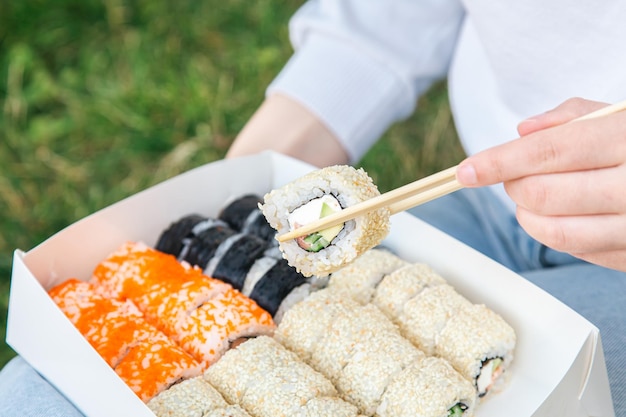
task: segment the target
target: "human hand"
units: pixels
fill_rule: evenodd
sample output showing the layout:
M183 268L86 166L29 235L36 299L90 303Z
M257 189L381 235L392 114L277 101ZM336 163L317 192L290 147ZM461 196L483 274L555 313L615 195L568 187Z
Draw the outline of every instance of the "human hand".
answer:
M516 216L521 226L534 238L553 249L569 253L584 260L611 268L626 271L626 112L581 121L567 122L605 106L606 104L580 99L570 99L552 110L521 122L518 126L520 138L469 157L460 164L457 173L458 181L468 187L484 186L503 182L507 192L517 206Z

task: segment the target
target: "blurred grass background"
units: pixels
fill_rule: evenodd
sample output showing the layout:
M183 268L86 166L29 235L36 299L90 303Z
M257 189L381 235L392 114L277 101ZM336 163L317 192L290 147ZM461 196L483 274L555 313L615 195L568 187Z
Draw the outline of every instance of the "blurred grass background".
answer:
M27 0L0 2L0 282L0 339L4 342L13 249L28 250L62 228L95 211L155 183L199 165L222 158L229 145L262 100L265 88L291 54L287 30L288 19L303 1L183 0ZM438 83L420 101L417 111L407 120L392 127L359 164L369 172L383 192L459 162L463 156L450 118L445 83ZM0 346L0 366L15 355L3 342Z

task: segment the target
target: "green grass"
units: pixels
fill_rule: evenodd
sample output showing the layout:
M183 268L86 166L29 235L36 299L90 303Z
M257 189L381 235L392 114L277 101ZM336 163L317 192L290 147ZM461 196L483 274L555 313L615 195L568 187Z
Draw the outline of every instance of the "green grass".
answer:
M222 158L235 136L263 99L264 89L291 54L286 23L301 1L247 1L69 0L0 1L0 249L0 340L4 340L13 249L30 249L60 229L97 210L153 184L191 168ZM449 114L445 84L439 83L421 100L414 116L392 127L360 163L384 191L458 162L463 157ZM15 353L5 344L0 345L0 366Z

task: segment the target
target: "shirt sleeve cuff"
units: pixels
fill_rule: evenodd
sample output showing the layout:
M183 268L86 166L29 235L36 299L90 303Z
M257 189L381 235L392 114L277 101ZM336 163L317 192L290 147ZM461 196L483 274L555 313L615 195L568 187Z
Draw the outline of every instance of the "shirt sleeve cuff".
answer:
M306 42L299 47L283 69L268 87L266 94L280 93L297 101L318 117L342 143L352 163L358 161L380 136L395 122L410 115L416 104L408 87L396 76L382 65L362 54L355 47L317 35L307 36Z

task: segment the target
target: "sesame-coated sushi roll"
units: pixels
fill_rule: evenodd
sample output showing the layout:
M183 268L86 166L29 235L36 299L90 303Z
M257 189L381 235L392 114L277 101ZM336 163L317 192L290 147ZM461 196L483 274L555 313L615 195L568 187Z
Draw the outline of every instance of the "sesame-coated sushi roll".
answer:
M157 417L195 417L218 416L220 415L238 417L238 416L249 417L249 414L238 406L230 406L218 391L205 380L203 376L199 376L181 382L162 392L147 403L148 406Z
M396 331L379 331L377 326L367 322L366 314L359 313L359 317L342 317L330 329L334 336L326 338L322 347L345 334L345 330L350 326L360 329L358 337L352 340L353 346L343 367L333 381L338 390L344 399L356 405L362 414L369 415L374 414L387 387L402 370L425 355ZM358 309L362 311L369 309L381 313L372 306L366 306ZM359 318L365 319L359 323Z
M229 405L228 407L219 409L213 410L202 416L203 417L251 417L244 409L237 405Z
M239 290L243 288L247 273L257 259L261 257L267 248L267 242L259 237L241 232L231 236L220 244L213 256L204 268L204 273L209 276L222 280L230 284L235 288Z
M358 203L380 195L376 186L364 170L342 165L337 165L314 171L284 186L266 194L261 209L266 219L279 235ZM325 276L348 264L369 249L380 243L389 232L389 209L383 208L358 217L343 224L320 231L304 237L280 243L280 248L288 262L305 276Z
M337 397L317 397L308 401L301 409L299 416L304 417L355 417L355 406ZM361 414L356 417L366 417Z
M476 395L471 383L454 370L450 364L441 358L433 357L425 357L414 362L397 375L395 379L388 385L382 397L381 402L376 411L376 415L380 417L395 417L400 416L423 417L468 417L473 415L476 404Z
M399 318L399 326L404 336L429 355L435 354L437 339L450 317L454 316L463 308L472 304L452 287L447 284L443 284L427 288L404 304L404 312Z
M262 336L245 342L225 354L223 358L205 372L205 378L222 393L226 400L234 404L239 404L251 414L257 417L292 416L306 415L307 404L318 399L331 398L334 400L318 402L317 407L325 410L318 415L336 415L357 416L356 408L337 398L337 392L329 380L299 359L296 354L288 350L272 338Z
M513 359L516 337L514 330L503 318L484 305L474 304L462 308L457 314L450 318L438 337L436 348L436 354L446 359L463 375L474 383L479 396L483 396L493 389L497 390L503 386L506 380L504 374Z
M353 299L362 304L369 303L374 295L377 287L383 278L387 275L409 263L386 249L380 248L371 248L349 265L345 266L331 274L328 285L334 291L346 291Z
M421 263L410 263L400 268L385 276L376 288L372 303L382 310L394 323L401 325L405 304L426 288L446 283L445 279L433 270L429 265Z
M326 376L335 386L341 398L358 407L360 414L376 416L391 385L409 397L405 401L422 403L426 394L413 388L414 380L425 372L414 365L422 362L426 355L401 335L397 328L378 308L371 304L362 305L327 288L316 292L286 313L275 334L276 339L296 352L315 369ZM449 377L455 384L459 383L464 396L460 399L451 402L451 397L445 395L429 396L428 401L433 401L436 407L463 415L471 415L476 395L473 385L448 364L445 372L437 375ZM325 301L331 312L325 311L322 307ZM311 326L309 322L317 322L321 316L323 325L315 323ZM410 413L385 415L410 416Z
M162 232L158 239L155 249L178 257L183 248L185 240L191 236L193 228L199 223L206 219L205 217L198 214L190 214L170 224L169 227Z
M341 314L350 308L345 306L346 299L326 290L321 290L312 293L302 301L294 305L286 312L277 328L274 336L280 343L298 354L305 362L310 363L312 356L321 340L321 336L326 334L332 322Z
M229 202L221 211L218 218L226 222L235 230L244 233L256 235L273 244L277 244L275 238L276 230L271 227L263 215L259 207L263 200L261 196L254 194L246 194Z

